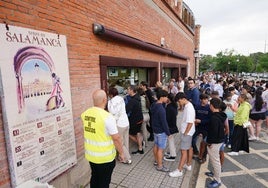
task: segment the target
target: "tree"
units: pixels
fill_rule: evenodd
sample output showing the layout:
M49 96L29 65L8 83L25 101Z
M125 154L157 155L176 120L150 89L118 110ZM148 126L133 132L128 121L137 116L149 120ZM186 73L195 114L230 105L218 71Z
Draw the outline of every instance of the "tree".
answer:
M253 60L254 65L255 67L255 71L258 72L267 72L268 70L268 53L264 53L258 52L259 53L250 54L250 56Z
M237 54L234 50L230 50L226 49L225 51L222 51L216 54L216 56L206 55L201 54L200 65L199 63L200 72L205 72L213 70L214 71L226 72L238 74L237 73L245 72L249 73L250 72L268 72L268 53L263 54L265 53L260 52L251 54L248 56L241 55Z
M214 61L212 56L210 55L205 55L201 54L201 57L199 62L199 66L200 72L206 72L211 70L212 69L213 61Z

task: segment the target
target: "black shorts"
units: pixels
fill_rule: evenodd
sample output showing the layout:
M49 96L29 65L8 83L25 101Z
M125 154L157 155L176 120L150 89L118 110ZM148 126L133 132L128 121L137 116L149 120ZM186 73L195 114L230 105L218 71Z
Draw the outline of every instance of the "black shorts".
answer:
M132 135L137 135L137 133L141 132L142 123L138 123L140 124L130 125L129 134Z
M250 113L249 118L255 121L261 120L265 120L266 117L265 112L263 113L257 113L251 114Z

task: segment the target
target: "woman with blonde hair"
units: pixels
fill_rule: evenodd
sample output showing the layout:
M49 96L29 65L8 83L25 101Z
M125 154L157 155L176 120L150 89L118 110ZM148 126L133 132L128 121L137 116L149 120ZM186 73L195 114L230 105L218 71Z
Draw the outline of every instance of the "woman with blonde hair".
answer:
M240 154L237 152L241 151L245 151L249 153L249 148L248 135L247 128L245 128L244 129L243 124L248 122L249 121L249 117L251 106L247 101L248 99L246 95L247 94L241 94L238 98L239 107L238 108L236 113L234 117L234 129L232 138L231 149L233 151L229 152L228 151L228 155L232 155L231 156Z

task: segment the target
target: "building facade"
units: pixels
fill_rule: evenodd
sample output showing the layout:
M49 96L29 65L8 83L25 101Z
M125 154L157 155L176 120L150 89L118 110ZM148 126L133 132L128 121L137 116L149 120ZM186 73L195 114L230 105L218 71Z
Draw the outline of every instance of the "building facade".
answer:
M0 4L0 22L9 25L33 29L63 35L67 38L68 59L72 101L76 151L78 163L74 166L50 182L56 187L77 187L89 183L89 166L84 157L84 145L83 130L80 114L92 105L91 95L94 90L101 88L107 90L110 85L119 85L123 88L130 84L138 84L142 81L147 81L151 87L158 81L167 83L171 77L176 79L180 76L195 76L197 61L193 52L199 49L200 25L195 25L194 15L188 6L181 0L98 0L67 0L61 1L35 0L31 1L27 0L14 1L2 0ZM6 188L11 187L11 178L4 132L4 121L0 119L0 154L0 187ZM26 95L30 94L36 89L29 86Z

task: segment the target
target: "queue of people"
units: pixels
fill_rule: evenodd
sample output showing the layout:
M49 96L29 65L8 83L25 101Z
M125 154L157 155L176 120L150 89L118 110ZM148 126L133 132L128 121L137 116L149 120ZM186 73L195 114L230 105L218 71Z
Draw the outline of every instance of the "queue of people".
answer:
M88 109L81 116L84 125L85 147L85 155L90 164L92 171L91 181L92 187L109 187L112 172L115 165L115 160L116 156L121 163L130 165L132 162L131 155L143 155L145 147L150 141L154 142L153 152L154 158L153 164L157 171L168 172L170 177L178 177L183 175L183 168L187 171L191 171L192 158L196 160L201 164L207 160L207 154L214 170L205 174L214 179L206 187L217 187L221 185L221 180L220 178L224 161L224 146L231 150L227 154L231 156L238 155L242 152L249 153L249 141L258 141L261 130L261 126L265 119L268 127L268 83L262 85L255 86L253 81L237 80L233 77L222 75L215 81L213 76L209 75L203 75L200 80L196 80L190 77L183 79L180 77L177 83L175 79L171 79L166 88L159 80L154 89L149 88L146 82L142 81L139 86L131 85L127 88L127 96L120 96L117 89L114 87L109 88L108 96L110 96L108 102L106 94L103 90L98 90L93 93L93 99L94 107ZM178 135L180 139L180 157L178 166L171 170L164 165L164 161L175 161L177 155L175 139ZM107 171L103 168L110 164L110 170L107 174L106 181L99 180L100 174ZM129 152L129 138L136 144L137 150ZM198 137L202 137L200 146L196 146ZM180 114L181 120L179 124L177 119Z

